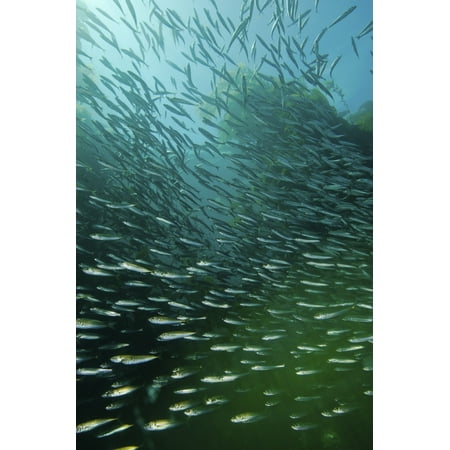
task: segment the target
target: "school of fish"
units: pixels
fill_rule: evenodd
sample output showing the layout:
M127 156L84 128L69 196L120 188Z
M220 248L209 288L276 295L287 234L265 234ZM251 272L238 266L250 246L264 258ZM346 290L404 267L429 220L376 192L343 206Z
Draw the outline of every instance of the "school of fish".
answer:
M358 5L346 9L317 34L309 36L307 24L326 7L326 2L290 0L236 0L239 21L225 17L217 0L206 0L187 15L154 0L112 0L108 10L77 0L77 379L77 449L270 449L369 448L371 441L372 371L372 141L343 119L330 102L338 95L331 78L348 55L323 54L320 42L351 17ZM347 39L352 58L359 59L358 42L373 33L371 21ZM263 18L268 29L261 32L257 25Z

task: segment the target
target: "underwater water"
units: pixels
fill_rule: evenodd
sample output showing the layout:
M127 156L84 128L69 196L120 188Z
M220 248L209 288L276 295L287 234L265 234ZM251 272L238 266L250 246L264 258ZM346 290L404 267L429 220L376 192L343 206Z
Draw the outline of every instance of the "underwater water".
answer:
M220 0L164 1L145 0L77 1L77 449L281 449L371 449L372 443L372 1Z

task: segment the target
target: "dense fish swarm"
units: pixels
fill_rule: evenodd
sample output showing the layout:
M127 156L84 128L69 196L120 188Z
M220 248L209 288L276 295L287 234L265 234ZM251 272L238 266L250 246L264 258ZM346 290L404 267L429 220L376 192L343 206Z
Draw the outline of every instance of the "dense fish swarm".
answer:
M178 3L149 0L113 0L107 10L78 0L77 19L77 449L139 448L144 449L367 449L371 447L372 409L372 155L370 104L346 120L334 109L333 99L345 98L331 77L346 60L361 58L360 44L372 31L371 21L346 38L349 53L337 55L321 51L322 42L355 15L356 5L345 8L317 33L309 35L308 26L327 8L326 2L300 2L296 0L238 0L235 19L228 17L214 0L204 1L204 7L175 9Z

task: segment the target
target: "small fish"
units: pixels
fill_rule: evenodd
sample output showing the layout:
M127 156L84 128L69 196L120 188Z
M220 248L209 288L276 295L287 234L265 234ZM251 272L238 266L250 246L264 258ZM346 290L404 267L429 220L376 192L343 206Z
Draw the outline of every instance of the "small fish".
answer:
M186 337L194 335L196 333L193 331L168 331L170 332L165 332L159 335L157 339L157 340L162 341L167 341L186 338Z
M118 419L116 418L108 418L104 419L95 419L84 422L78 425L77 426L76 431L77 433L81 433L90 431L107 423L108 423Z
M129 428L133 426L132 424L124 424L110 431L97 435L97 438L100 438L110 436L116 434Z
M112 369L102 368L81 368L76 370L77 375L88 376L94 376L108 374L112 373Z
M200 380L205 383L217 383L230 382L235 380L243 376L243 374L225 374L227 375L215 376L210 376L204 377Z
M338 416L337 415L337 414L331 410L327 410L329 409L321 411L321 415L324 417L330 418Z
M168 220L161 217L156 217L156 221L157 220L162 223L173 226L175 226L175 223L172 222Z
M127 395L137 390L139 388L136 386L124 386L105 392L102 396L102 397L107 398L112 398Z
M323 351L323 349L317 346L307 346L301 345L303 346L297 346L298 349L304 351L309 352L307 353L314 352Z
M216 138L215 136L205 129L201 127L198 127L198 130L208 139L213 142L218 143L219 143ZM189 244L192 245L197 245L198 247L198 243L196 244ZM206 173L206 171L203 172ZM202 244L201 244L199 245L204 245Z
M99 329L108 327L108 325L101 321L93 319L79 318L76 321L76 328L83 329Z
M182 309L187 310L194 310L194 308L190 306L183 303L171 301L170 301L167 303L171 306Z
M339 336L339 335L347 333L351 331L350 329L329 329L331 330L327 330L327 335L334 336Z
M309 423L296 423L292 425L291 424L291 428L296 431L303 431L315 428L319 427L318 426L317 424Z
M230 294L244 294L248 293L248 291L240 289L227 288L223 291Z
M336 358L332 358L328 359L328 362L332 364L353 364L357 362L357 360L353 359L346 359L340 358L342 359Z
M175 427L179 425L179 423L174 420L170 419L158 419L160 420L155 420L151 421L144 425L144 429L150 431L160 431L168 429Z
M107 207L113 209L128 209L136 206L135 204L123 203L110 203L106 204ZM125 54L125 51L124 52Z
M306 280L300 280L300 283L310 286L314 286L319 287L324 286L328 286L328 284L327 283L317 282L313 282Z
M259 352L263 351L268 350L268 347L256 346L245 346L243 349L243 351L255 352Z
M76 337L77 339L88 340L94 340L101 339L102 336L94 334L86 333L77 333Z
M358 58L359 58L359 55L356 44L354 37L352 35L351 40L352 46L355 53Z
M231 33L231 31L227 23L224 18L220 13L216 7L216 12L217 16L219 19L221 23L228 33Z
M120 1L118 0L113 0L116 5L120 10L123 15L124 13L124 12L120 4Z
M186 26L183 21L179 15L175 10L171 9L167 9L167 13L174 17L175 20L184 28L186 28Z
M112 274L104 270L98 268L92 267L87 267L82 269L82 271L86 274L96 276L102 276L106 277L113 276Z
M358 7L356 6L352 6L335 19L328 27L329 28L330 28L341 21L351 13Z
M285 366L285 364L281 364L279 365L256 365L251 367L251 370L256 371L266 371L273 370L279 368L284 368Z
M249 22L250 18L250 17L245 18L234 31L227 49L227 53L231 47L233 43L236 39L245 29Z
M358 409L355 406L351 405L341 405L334 408L333 408L332 412L339 415L344 414L355 410L356 409Z
M316 51L318 49L318 45L320 41L324 35L325 33L328 29L328 27L322 29L318 35L317 35L312 44L312 51Z
M308 415L309 413L307 409L306 411L296 412L290 414L289 417L290 418L296 420L300 419Z
M302 402L306 402L316 400L318 400L322 397L318 396L298 396L294 398L295 401Z
M222 405L229 402L229 401L226 397L222 396L212 396L214 397L209 397L205 399L205 404L209 406L212 405Z
M140 287L145 288L152 287L151 285L142 281L138 280L132 280L124 283L126 286L135 287Z
M351 345L353 346L341 347L336 349L337 352L350 352L364 349L364 346L360 345Z
M267 389L263 391L263 395L268 396L273 396L281 394L283 392L279 389Z
M204 389L198 388L186 388L179 390L173 392L176 394L183 395L187 395L199 392L200 391Z
M140 303L136 301L132 300L119 300L114 303L118 306L132 306L130 307L139 306L140 304Z
M231 308L231 305L227 303L224 303L214 302L210 300L206 299L201 301L201 303L207 306L209 306L215 308L219 308L224 309Z
M174 411L185 411L185 410L190 408L195 405L195 402L189 401L181 401L183 402L178 402L173 404L169 406L169 410Z
M147 299L153 302L163 303L167 303L171 300L169 298L165 297L147 297ZM161 317L163 317L162 315Z
M126 262L120 262L119 265L121 267L128 270L140 273L147 273L151 272L150 270L142 266L138 265L134 263Z
M193 277L189 274L180 274L171 272L151 271L151 274L155 276L160 278L175 279L185 279ZM150 285L146 284L145 285L146 287L150 287Z
M128 402L126 401L120 401L116 402L110 403L104 407L108 411L115 411L116 409L120 409L128 405Z
M296 375L304 376L305 375L310 375L315 374L321 372L321 370L317 369L307 370L299 369L301 370L296 370Z
M231 345L225 344L219 345L221 344L216 344L212 346L209 348L213 351L218 351L233 352L241 347L237 345Z
M201 415L212 411L214 408L197 407L195 408L190 408L184 411L184 414L189 417L193 417Z
M372 317L356 316L348 316L343 319L345 321L347 321L363 323L370 323L373 321Z
M118 448L114 448L113 450L136 450L140 447L138 446L130 445L132 446L126 446Z
M120 317L121 314L117 312L100 308L92 307L94 308L90 308L90 311L103 316L112 317ZM112 292L109 290L105 292ZM111 291L114 292L116 291Z
M136 13L132 3L131 0L126 0L127 5L129 10L130 11L134 21L137 27L138 24L137 21Z
M331 259L331 256L319 254L305 253L303 253L303 256L307 258L314 259L322 260Z
M153 324L158 325L180 325L185 323L181 320L175 319L165 316L155 316L149 318L148 321Z
M95 234L91 234L90 237L95 240L104 241L114 241L122 239L122 237L117 235L113 235L101 234L97 233Z
M353 343L372 342L373 340L373 336L371 335L367 335L369 336L359 336L353 337L348 339L348 342Z
M159 357L155 355L117 355L112 357L111 356L110 360L115 363L120 363L126 365L131 365L140 364L151 361Z
M361 31L357 36L358 40L359 39L367 34L372 31L373 31L373 21L371 20Z
M110 20L116 23L118 23L117 21L112 18L114 17L112 17L105 11L100 8L96 8L97 11Z
M233 325L244 325L247 323L242 320L234 319L226 317L226 318L223 319L224 322Z
M325 320L333 318L340 316L344 314L350 310L350 308L346 308L341 310L340 310L329 313L318 313L314 315L314 318L318 320Z
M182 379L192 375L198 372L198 370L196 369L178 367L178 368L173 369L171 376L172 379Z
M333 71L337 64L340 60L342 56L341 54L340 56L339 56L333 60L333 61L330 67L330 71L329 72L331 78Z
M248 98L247 85L246 78L243 74L242 79L242 87L243 91L244 107L247 103L247 96Z
M252 412L244 412L231 417L230 422L238 424L242 424L253 423L263 419L265 417L261 414L260 414Z
M166 60L166 61L171 67L180 72L184 74L184 70L177 65L171 61L170 60Z

